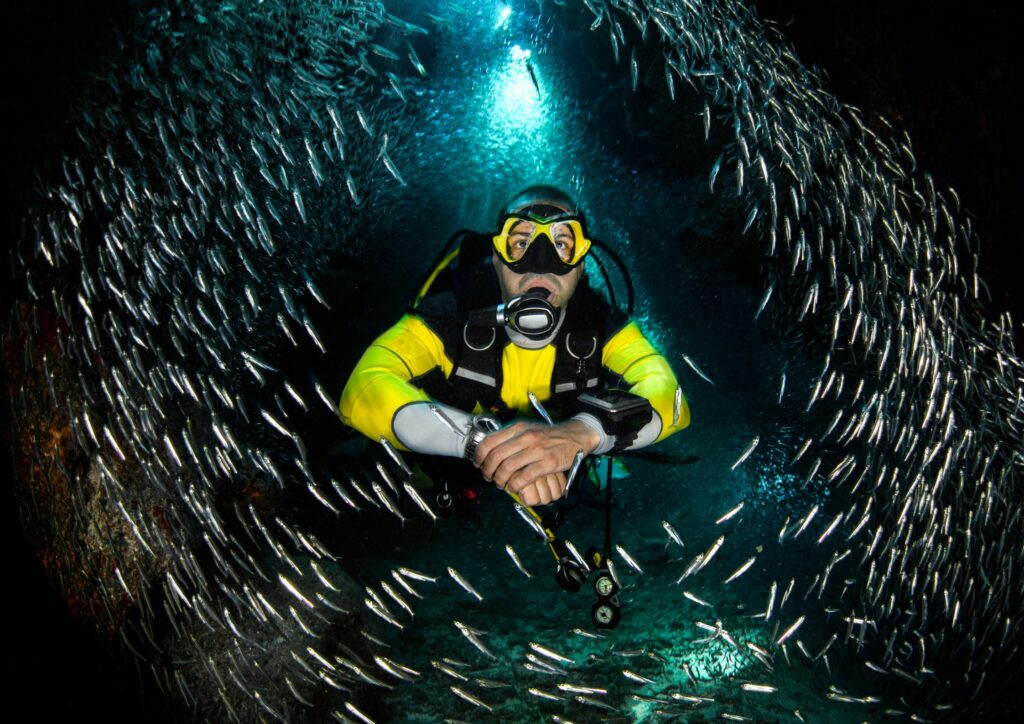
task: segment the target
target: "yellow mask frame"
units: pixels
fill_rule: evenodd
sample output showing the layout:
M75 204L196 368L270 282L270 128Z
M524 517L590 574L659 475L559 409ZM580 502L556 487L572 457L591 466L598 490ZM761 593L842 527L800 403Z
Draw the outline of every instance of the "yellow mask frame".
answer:
M545 235L554 248L555 254L565 267L576 267L589 251L592 245L586 235L580 218L568 216L563 218L543 219L529 215L512 214L506 218L500 232L493 237L493 245L495 250L508 265L514 269L517 262L523 259L533 242L541 235ZM514 228L521 222L527 222L534 225L520 251L517 255L509 246L509 238ZM559 251L560 235L558 227L565 225L572 233L574 247L568 259Z

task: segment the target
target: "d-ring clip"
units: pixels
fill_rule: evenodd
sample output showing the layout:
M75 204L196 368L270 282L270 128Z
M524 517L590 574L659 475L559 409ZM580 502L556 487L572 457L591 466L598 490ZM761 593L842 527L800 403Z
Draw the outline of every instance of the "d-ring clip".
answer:
M463 329L463 340L467 347L474 351L480 352L485 351L491 347L496 340L496 329L493 327L490 328L491 333L491 337L488 343L482 347L477 347L470 343L468 339L467 332L469 325L467 322Z
M571 341L571 332L566 334L565 346L571 357L578 360L589 359L596 351L597 338L592 336L592 346L590 351L586 355L580 356L573 352Z

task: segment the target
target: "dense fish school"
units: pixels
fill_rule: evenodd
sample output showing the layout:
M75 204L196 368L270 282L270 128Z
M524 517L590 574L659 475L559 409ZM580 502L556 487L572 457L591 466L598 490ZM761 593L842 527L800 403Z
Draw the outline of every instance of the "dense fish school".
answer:
M122 54L92 83L58 163L37 173L38 199L11 260L21 285L5 339L21 515L73 606L150 678L182 719L373 721L499 716L507 719L685 718L696 712L731 720L804 720L779 692L814 708L817 721L946 721L981 716L1019 657L1024 555L1021 484L1024 467L1024 366L1013 346L1013 321L987 308L972 227L953 190L940 189L917 166L909 137L894 127L883 131L827 91L819 74L800 64L783 37L736 0L590 0L536 5L613 57L627 93L657 93L708 144L706 186L740 206L744 243L761 256L759 298L749 311L764 335L792 341L802 360L780 367L765 402L777 412L736 444L716 474L760 470L777 453L798 504L783 521L736 498L706 512L701 530L678 529L660 513L642 530L623 524L613 570L634 596L632 612L653 601L673 627L672 640L629 643L564 622L502 630L504 580L532 587L542 571L524 552L533 533L507 509L517 535L479 548L480 563L397 555L382 541L371 556L346 539L344 531L437 529L434 499L414 486L400 452L376 445L360 464L328 465L329 437L343 433L336 411L342 373L308 361L329 358L345 319L319 274L333 243L366 254L374 240L357 235L389 211L389 195L415 184L416 133L404 123L430 101L438 49L493 21L449 3L266 0L258 4L168 0L153 4L124 29ZM679 358L691 387L719 377L701 354Z

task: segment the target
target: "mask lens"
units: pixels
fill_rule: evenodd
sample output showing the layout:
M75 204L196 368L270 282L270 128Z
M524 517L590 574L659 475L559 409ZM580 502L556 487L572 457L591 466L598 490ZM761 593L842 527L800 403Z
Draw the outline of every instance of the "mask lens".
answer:
M508 232L506 246L507 256L510 260L515 261L521 259L532 242L534 238L534 233L537 225L534 222L523 220L516 220Z
M575 234L572 226L568 223L555 223L550 225L549 233L556 252L560 259L565 263L571 263L574 257L575 245Z

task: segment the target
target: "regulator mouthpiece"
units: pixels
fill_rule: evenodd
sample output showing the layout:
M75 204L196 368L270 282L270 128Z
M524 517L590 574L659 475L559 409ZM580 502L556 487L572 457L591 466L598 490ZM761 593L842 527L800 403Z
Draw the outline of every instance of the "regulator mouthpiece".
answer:
M496 310L501 324L531 339L544 339L556 328L561 312L547 300L548 290L540 288L534 288L522 295L512 298L507 304L499 305Z

